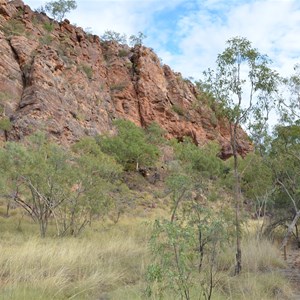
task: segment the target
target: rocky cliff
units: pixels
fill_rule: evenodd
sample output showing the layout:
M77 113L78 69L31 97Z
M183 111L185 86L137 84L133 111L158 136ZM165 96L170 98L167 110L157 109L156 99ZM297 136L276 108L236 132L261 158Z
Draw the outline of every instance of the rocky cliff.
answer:
M69 144L83 136L113 131L112 120L125 117L140 126L145 126L155 121L166 130L168 136L180 139L184 136L189 136L198 144L203 144L209 140L217 140L222 146L224 159L230 155L229 124L226 120L218 119L212 109L199 100L199 92L191 82L184 80L180 74L173 72L167 65L162 65L159 59L152 50L142 46L130 47L112 42L104 42L97 36L85 33L81 28L71 25L68 19L60 23L49 19L46 15L34 12L20 0L10 1L0 0L0 111L2 120L9 119L13 127L1 131L2 139L20 139L38 129L47 131L62 144ZM245 133L239 130L239 151L243 156L251 147Z

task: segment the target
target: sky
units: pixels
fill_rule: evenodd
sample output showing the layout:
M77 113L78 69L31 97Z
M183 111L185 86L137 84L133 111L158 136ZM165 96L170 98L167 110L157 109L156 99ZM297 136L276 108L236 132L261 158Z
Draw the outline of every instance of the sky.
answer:
M71 22L100 36L107 30L112 30L117 32L124 33L128 36L142 32L148 37L143 41L146 46L153 48L163 62L171 67L174 71L182 73L183 77L192 77L197 80L202 77L202 72L210 67L214 68L217 55L225 49L227 39L238 36L247 38L260 53L268 55L273 62L273 66L282 76L287 76L293 73L293 68L295 64L300 62L300 0L294 0L147 0L77 0L77 9L66 16ZM49 1L31 0L23 0L34 10Z

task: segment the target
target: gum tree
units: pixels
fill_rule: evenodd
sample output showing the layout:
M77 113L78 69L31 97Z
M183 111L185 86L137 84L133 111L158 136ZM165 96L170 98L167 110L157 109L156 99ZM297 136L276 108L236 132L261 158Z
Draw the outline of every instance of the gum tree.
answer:
M241 238L242 238L241 227L241 204L242 200L241 189L241 178L238 170L239 160L238 152L239 148L238 141L238 131L242 124L252 125L257 128L262 128L268 115L271 105L272 96L277 88L278 74L269 67L271 60L265 55L260 54L257 49L253 48L250 41L245 38L239 37L235 37L227 41L227 47L217 58L217 66L215 70L210 69L204 73L205 79L201 84L205 92L213 96L217 103L222 109L223 114L230 121L230 139L234 164L234 190L235 212L236 242L236 261L235 274L241 273L242 263Z
M284 219L285 222L287 218L290 223L283 241L281 247L286 247L289 237L293 233L294 227L296 230L296 236L299 249L300 247L300 239L297 224L300 217L300 192L298 188L299 184L300 156L300 101L300 66L298 63L294 68L294 73L290 77L283 80L283 88L286 92L279 103L279 112L281 124L275 128L275 138L272 144L272 150L271 155L276 155L274 170L275 171L276 181L282 192L281 196L276 203L278 202L286 196L288 200L284 202L285 214L289 214Z
M71 10L75 10L77 8L77 4L75 0L59 0L55 1L52 1L48 2L42 10L44 10L52 15L54 19L60 22L64 19L65 15L71 11Z

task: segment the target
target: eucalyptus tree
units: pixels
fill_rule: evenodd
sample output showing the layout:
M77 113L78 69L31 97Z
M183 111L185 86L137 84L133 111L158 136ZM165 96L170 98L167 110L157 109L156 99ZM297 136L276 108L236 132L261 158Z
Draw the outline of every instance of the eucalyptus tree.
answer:
M46 3L45 8L42 8L42 10L44 10L48 12L52 15L54 19L60 22L64 19L65 15L71 11L71 10L75 10L77 8L77 4L75 0L58 0L56 1L51 1Z
M122 168L113 158L102 152L94 139L84 139L75 144L71 150L65 149L51 142L40 132L26 139L23 143L13 142L7 142L5 146L0 149L0 183L1 193L24 209L39 226L41 238L46 236L48 226L50 221L54 220L58 236L69 234L75 236L79 234L87 224L90 224L92 216L106 215L117 200L121 197L120 193L126 192L119 179Z
M232 153L234 160L234 191L235 205L236 249L236 261L235 274L239 274L242 267L242 261L241 240L242 236L241 229L241 179L238 169L239 159L238 154L239 150L238 139L238 132L242 124L256 123L254 124L261 129L264 124L263 120L267 118L271 106L272 94L277 91L277 85L279 77L277 73L270 68L270 59L265 55L260 54L257 49L253 48L250 41L245 38L239 37L235 37L227 41L227 47L217 58L215 70L209 69L204 74L205 79L201 84L202 88L213 97L221 109L222 114L229 120L230 126L230 138Z
M300 96L300 64L296 64L294 68L294 74L287 78L283 78L283 88L286 92L281 99L280 103L279 101L278 111L280 118L281 123L289 125L293 124L297 122L299 123L300 117L300 100L299 102Z
M7 198L12 199L30 215L34 222L38 223L41 237L45 237L47 230L49 221L54 212L65 200L65 191L72 183L67 175L72 170L68 162L68 157L65 151L53 143L48 143L44 135L40 133L32 136L23 144L15 142L8 142L0 152L0 160L1 164L0 171L1 177L5 178L5 185L2 190Z
M199 197L205 197L209 198L208 181L213 180L212 174L217 175L221 173L223 168L222 161L214 154L218 152L212 144L199 148L188 139L184 139L182 143L173 142L174 152L174 160L168 166L169 175L166 179L166 190L171 202L171 208L170 219L159 219L155 221L150 242L150 246L153 257L152 263L148 266L147 275L148 285L146 291L149 297L162 299L166 295L180 299L204 299L212 299L213 291L216 284L216 259L222 250L222 246L230 239L228 227L228 220L222 211L213 210L205 206Z
M300 217L300 191L299 187L300 183L300 125L296 123L291 125L277 125L275 132L275 138L272 143L272 147L270 153L270 157L272 160L272 168L275 176L275 180L277 188L275 196L274 211L274 216L273 227L282 225L285 227L287 222L289 223L288 228L282 243L282 247L285 247L292 232L296 229L295 235L298 243L298 247L300 248L300 238L297 224Z
M106 30L102 36L101 34L101 39L104 41L113 41L122 44L126 44L127 42L127 38L126 34L122 34L111 30Z
M272 226L285 225L289 221L288 229L282 243L282 247L286 246L289 237L295 228L299 249L300 247L300 241L297 224L300 217L300 202L299 191L300 159L300 74L300 64L294 66L294 74L282 80L282 96L278 104L278 112L280 119L280 124L276 126L274 133L274 138L272 142L270 155L272 159L272 166L278 188L275 197L275 220Z

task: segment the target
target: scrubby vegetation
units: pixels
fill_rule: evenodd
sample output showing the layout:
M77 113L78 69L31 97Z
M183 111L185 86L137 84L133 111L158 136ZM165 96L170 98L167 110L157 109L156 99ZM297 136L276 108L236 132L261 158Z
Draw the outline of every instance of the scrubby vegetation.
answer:
M213 71L208 71L206 81L198 84L203 93L199 100L209 103L217 118L226 118L232 124L230 139L233 157L225 161L220 159L218 143L211 143L196 146L188 137L180 141L165 139L163 130L155 123L143 129L126 120L115 120L116 133L83 138L68 149L56 144L44 133L38 132L18 142L5 141L0 149L0 299L276 299L288 299L292 297L292 288L280 272L285 265L278 248L287 246L288 240L295 240L300 248L298 228L300 214L299 207L299 111L297 94L300 86L297 73L289 79L279 81L278 74L267 67L269 61L258 53L246 39L235 38L229 41L229 47L218 59L217 77ZM271 135L264 127L263 113L270 95L277 91L277 85L281 82L292 89L289 104L279 101L282 120ZM243 159L239 155L237 131L244 122L249 124L255 149ZM240 71L244 63L252 68L248 75L252 92L260 92L257 105L252 104L253 94L247 108L242 104L244 83ZM3 114L1 130L8 131L11 125ZM107 40L124 39L113 32L107 32ZM144 35L140 35L131 41L140 47ZM89 78L91 70L83 70Z
M109 299L196 299L281 299L292 296L292 289L279 271L285 266L277 246L265 234L260 221L253 221L257 226L249 225L248 219L252 214L243 213L243 270L239 277L234 277L235 259L234 242L234 210L231 205L232 171L232 160L224 162L217 157L218 144L209 144L200 148L187 139L182 142L164 140L162 130L154 123L144 131L128 121L121 120L116 123L118 132L115 136L100 136L96 138L84 138L67 150L50 142L44 134L38 133L21 143L7 142L1 150L1 259L1 297L13 299L98 299L102 297ZM243 175L242 187L245 199L253 202L247 207L253 215L259 210L263 217L272 209L276 210L276 194L284 191L279 187L273 195L272 206L259 200L264 196L274 181L270 164L266 164L260 155L253 153L240 163L240 171ZM151 176L140 171L159 173L158 181L151 181ZM265 177L266 181L258 184L255 171ZM164 152L169 152L168 159L162 160Z

